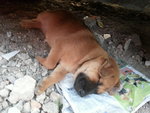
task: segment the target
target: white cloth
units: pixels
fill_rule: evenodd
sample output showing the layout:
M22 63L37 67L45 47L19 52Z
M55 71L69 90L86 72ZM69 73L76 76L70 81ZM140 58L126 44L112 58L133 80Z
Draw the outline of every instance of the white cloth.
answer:
M62 113L128 113L119 103L115 98L111 96L106 93L102 94L91 94L84 97L80 97L77 93L73 87L74 82L73 77L73 75L69 73L70 74L67 74L65 78L61 82L57 84L57 89L60 89L58 90L64 97Z

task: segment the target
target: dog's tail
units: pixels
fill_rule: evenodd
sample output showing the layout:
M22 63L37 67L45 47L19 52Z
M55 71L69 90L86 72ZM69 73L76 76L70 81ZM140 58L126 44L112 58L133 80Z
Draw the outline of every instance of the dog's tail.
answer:
M21 26L25 28L35 28L40 29L41 27L41 23L36 19L31 19L27 20L22 20L20 23Z

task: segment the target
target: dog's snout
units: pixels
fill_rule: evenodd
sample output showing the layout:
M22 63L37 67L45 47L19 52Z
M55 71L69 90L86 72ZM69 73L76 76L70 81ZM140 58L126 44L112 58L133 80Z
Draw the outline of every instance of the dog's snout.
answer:
M74 82L74 87L77 92L81 97L85 96L86 92L85 94L85 89L86 85L85 87L86 83L86 75L85 77L84 73L80 73L77 77L75 83Z
M81 97L86 96L86 95L91 93L95 93L95 89L97 88L96 84L89 80L89 78L83 73L79 73L79 74L76 79L74 85L74 87L77 92Z
M78 92L78 94L82 97L86 95L85 91L82 89L81 88Z

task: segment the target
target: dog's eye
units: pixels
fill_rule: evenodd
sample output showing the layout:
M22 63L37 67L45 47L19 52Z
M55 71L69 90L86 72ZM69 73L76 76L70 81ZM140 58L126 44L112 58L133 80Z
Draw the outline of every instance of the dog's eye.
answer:
M110 77L115 78L115 76L113 75Z

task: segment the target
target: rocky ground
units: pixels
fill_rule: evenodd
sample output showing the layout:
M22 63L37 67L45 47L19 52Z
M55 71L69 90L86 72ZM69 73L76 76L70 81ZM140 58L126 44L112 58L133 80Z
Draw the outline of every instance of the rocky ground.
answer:
M1 43L0 49L0 53L1 55L5 53L7 53L14 50L20 50L20 52L14 57L8 61L1 57L0 58L0 109L0 113L57 113L59 112L61 96L56 92L53 86L50 88L43 94L39 96L35 96L34 94L35 86L38 80L50 73L51 72L47 70L38 63L32 55L32 51L31 53L29 52L33 50L34 46L29 44L28 42L29 41L29 42L33 43L38 47L37 50L40 54L40 49L41 47L41 53L43 53L44 49L44 45L43 47L41 41L37 41L37 43L34 43L34 41L32 40L36 40L39 38L31 39L30 41L29 39L30 37L27 39L28 41L23 41L24 39L26 40L27 35L29 31L27 31L24 35L21 33L20 35L20 31L18 32L14 32L11 30L7 30L9 31L5 33L1 35L0 34L1 39L0 43ZM17 40L12 41L13 37L17 39L20 37L21 39L16 43ZM30 33L35 36L35 33ZM19 47L17 43L21 45ZM24 38L21 36L26 36Z
M20 27L19 23L22 19L34 17L39 12L48 8L48 5L46 5L42 10L41 5L37 5L40 7L32 7L32 4L25 4L19 5L13 4L8 2L8 6L0 6L0 73L0 113L59 113L62 106L61 99L61 95L58 94L54 86L51 87L43 94L37 97L34 93L34 88L37 83L41 78L50 74L52 70L48 70L39 64L35 58L35 56L46 56L50 49L44 41L44 37L42 33L38 30L26 30ZM68 11L69 10L74 13L80 18L84 20L85 24L91 29L100 43L108 53L112 56L117 60L120 67L127 64L132 66L143 73L148 77L150 77L150 55L146 50L142 48L142 43L140 39L140 35L130 30L126 21L121 22L116 19L111 19L106 16L100 15L95 18L94 15L89 14L89 12L74 9L74 5L79 5L72 2L70 7L64 5L57 0L51 4L49 10L62 8L63 9L68 9L65 7L69 7ZM21 50L18 54L9 60L4 59L1 55L8 53L15 50ZM136 113L149 113L150 108L149 102ZM88 18L87 16L92 16L92 18Z

